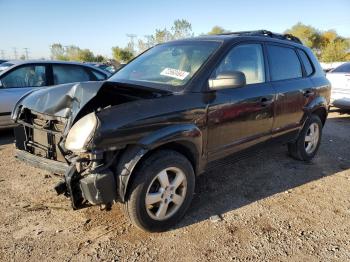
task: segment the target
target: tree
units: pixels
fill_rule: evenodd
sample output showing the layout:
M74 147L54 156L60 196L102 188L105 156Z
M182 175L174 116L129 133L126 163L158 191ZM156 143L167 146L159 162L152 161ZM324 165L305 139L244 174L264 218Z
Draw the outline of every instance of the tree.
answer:
M173 25L171 29L172 33L172 38L174 39L178 39L191 37L193 36L192 27L191 23L184 19L178 19L176 20L175 20Z
M106 61L107 60L104 56L100 55L96 55L94 59L95 62L97 62L101 63Z
M78 52L78 54L77 61L86 62L93 62L95 61L95 57L93 53L93 52L88 49L82 49L84 50L79 49Z
M319 49L321 45L321 35L319 31L313 27L311 26L305 25L299 22L298 23L294 25L291 29L286 30L285 33L291 34L297 37L307 46L313 49Z
M148 49L157 44L163 43L168 41L173 40L190 37L194 36L193 35L191 23L184 19L178 19L174 21L173 26L172 25L170 32L167 28L161 29L156 29L154 34L144 36L145 39L139 39L137 45L138 49L138 53L140 53Z
M323 49L321 53L321 61L326 62L343 61L347 61L349 58L349 54L348 49L349 51L349 45L348 43L345 39L339 38L336 39L328 43Z
M350 58L349 50L350 44L348 40L338 35L335 30L330 30L322 32L311 26L305 25L299 22L290 29L286 30L286 33L288 33L298 37L305 45L311 48L320 60L324 62L345 61Z
M62 60L68 60L65 54L65 50L63 46L59 43L55 43L50 46L51 58L51 59Z
M133 57L134 56L132 52L131 52L126 48L121 48L117 46L116 47L112 47L112 51L114 59L115 59L119 62L126 62L130 61Z
M223 28L219 26L215 26L210 30L212 31L208 32L208 35L213 35L227 33L228 31Z

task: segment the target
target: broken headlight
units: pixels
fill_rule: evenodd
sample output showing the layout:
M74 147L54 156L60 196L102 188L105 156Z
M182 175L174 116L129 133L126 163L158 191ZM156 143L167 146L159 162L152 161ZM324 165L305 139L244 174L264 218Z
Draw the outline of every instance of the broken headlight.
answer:
M71 151L76 152L85 152L87 144L89 143L94 133L95 129L97 125L97 119L95 113L90 113L77 121L70 130L67 136L67 138L65 144L65 148Z

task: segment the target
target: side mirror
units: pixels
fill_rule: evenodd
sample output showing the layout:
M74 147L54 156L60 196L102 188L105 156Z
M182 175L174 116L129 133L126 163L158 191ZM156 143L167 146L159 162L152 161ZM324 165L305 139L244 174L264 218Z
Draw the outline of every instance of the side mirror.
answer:
M209 79L208 81L209 87L212 91L213 90L242 87L242 86L246 85L246 78L244 73L239 71L230 71L226 72L223 72L218 75L215 79Z

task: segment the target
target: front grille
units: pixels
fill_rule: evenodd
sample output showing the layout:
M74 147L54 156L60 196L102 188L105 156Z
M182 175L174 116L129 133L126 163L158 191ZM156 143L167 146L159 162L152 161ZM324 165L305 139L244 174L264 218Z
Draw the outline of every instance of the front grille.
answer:
M28 152L35 155L49 159L66 162L59 145L65 125L65 120L61 118L57 118L36 113L30 112L29 110L25 110L20 116L18 122L22 125L15 129L16 143L17 148Z

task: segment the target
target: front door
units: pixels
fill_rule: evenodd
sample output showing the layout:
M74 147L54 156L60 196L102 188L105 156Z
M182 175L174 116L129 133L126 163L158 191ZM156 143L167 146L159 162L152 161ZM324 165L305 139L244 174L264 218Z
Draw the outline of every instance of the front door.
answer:
M266 81L265 68L266 66L264 56L263 45L255 43L247 43L233 47L225 57L211 77L214 78L220 74L220 72L237 71L244 73L246 80L246 85L243 87L219 90L215 91L213 101L210 103L208 111L208 140L207 144L209 161L217 159L255 144L266 140L270 138L273 121L273 115L274 91L270 84Z
M13 124L10 119L11 113L17 101L25 94L34 88L37 88L42 86L46 86L46 72L45 65L25 65L8 72L1 76L0 81L1 81L0 90L0 126L8 126Z

